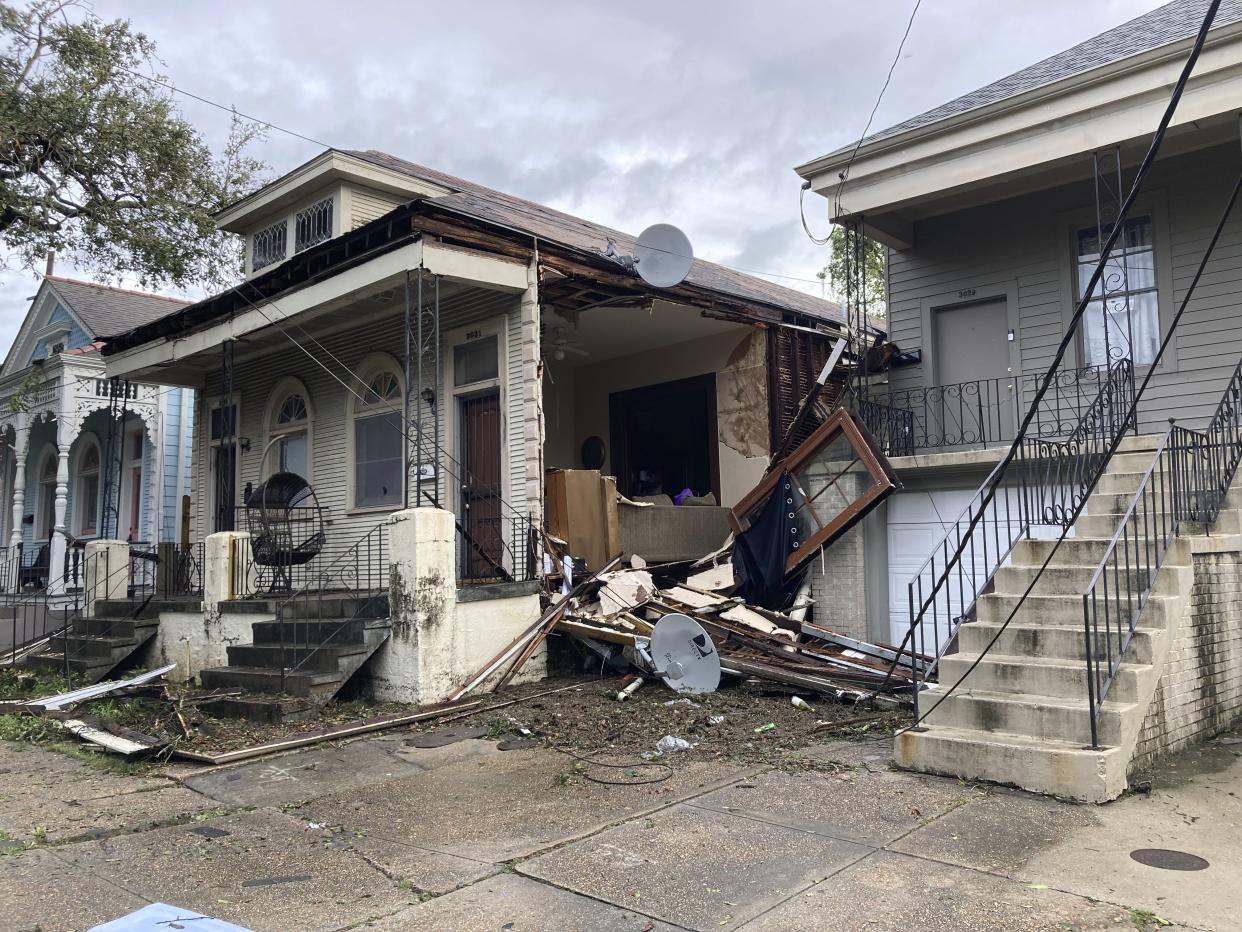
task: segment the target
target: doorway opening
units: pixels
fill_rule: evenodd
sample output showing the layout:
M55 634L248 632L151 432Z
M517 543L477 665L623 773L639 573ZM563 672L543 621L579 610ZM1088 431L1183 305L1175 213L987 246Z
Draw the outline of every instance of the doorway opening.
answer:
M660 495L676 496L687 488L697 497L710 492L720 501L715 373L613 393L609 396L610 430L613 466L620 492L630 498Z

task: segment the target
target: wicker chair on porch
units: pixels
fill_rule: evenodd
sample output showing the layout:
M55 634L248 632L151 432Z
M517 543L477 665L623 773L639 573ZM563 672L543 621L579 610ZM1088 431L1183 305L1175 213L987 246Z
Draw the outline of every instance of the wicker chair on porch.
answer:
M323 514L312 487L302 476L288 472L278 472L254 488L246 502L247 529L251 536L251 547L254 564L270 569L271 579L269 589L273 591L290 591L293 587L293 569L311 562L324 546Z

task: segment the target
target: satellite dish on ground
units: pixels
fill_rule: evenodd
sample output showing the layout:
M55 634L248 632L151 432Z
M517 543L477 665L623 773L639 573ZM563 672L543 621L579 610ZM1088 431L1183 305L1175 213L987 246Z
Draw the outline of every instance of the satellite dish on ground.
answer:
M660 619L655 626L649 639L636 639L636 648L654 674L661 677L667 686L680 693L713 693L719 685L721 674L720 658L709 635L696 621L684 614L669 614Z
M634 248L638 274L646 282L654 287L667 288L680 284L689 272L693 261L693 251L689 240L679 228L670 224L659 223L649 227L640 234Z

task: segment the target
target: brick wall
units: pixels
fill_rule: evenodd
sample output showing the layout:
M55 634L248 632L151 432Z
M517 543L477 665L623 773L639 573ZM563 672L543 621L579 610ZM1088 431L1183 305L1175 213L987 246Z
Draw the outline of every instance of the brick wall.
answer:
M822 557L817 554L810 564L811 596L814 600L812 620L816 624L861 640L870 640L867 623L866 586L863 527L861 522L827 548Z
M1242 554L1234 552L1198 554L1194 556L1194 583L1187 611L1176 632L1167 662L1146 716L1130 766L1131 772L1146 766L1159 757L1177 751L1220 732L1242 721Z

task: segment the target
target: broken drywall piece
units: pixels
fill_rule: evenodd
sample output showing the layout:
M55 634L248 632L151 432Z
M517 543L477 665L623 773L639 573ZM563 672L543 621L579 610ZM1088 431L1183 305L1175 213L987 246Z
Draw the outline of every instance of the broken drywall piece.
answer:
M742 605L737 605L721 614L721 618L743 625L773 637L780 637L792 641L796 640L796 635L792 632L781 627L754 611Z
M600 607L604 616L613 616L638 606L649 600L655 591L655 586L651 574L643 570L629 570L611 575L599 593Z
M717 591L729 588L735 584L734 574L731 560L725 560L725 562L688 577L686 581L687 586L695 589L711 591Z

